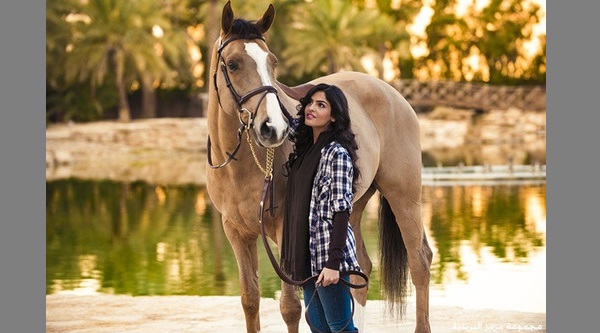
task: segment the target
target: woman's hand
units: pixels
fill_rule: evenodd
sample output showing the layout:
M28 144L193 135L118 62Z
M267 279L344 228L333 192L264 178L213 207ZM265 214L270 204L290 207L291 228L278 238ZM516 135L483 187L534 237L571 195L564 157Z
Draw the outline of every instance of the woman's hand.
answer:
M317 280L317 284L321 283L323 287L325 287L331 284L337 284L339 280L340 274L338 270L334 270L329 268L324 267Z

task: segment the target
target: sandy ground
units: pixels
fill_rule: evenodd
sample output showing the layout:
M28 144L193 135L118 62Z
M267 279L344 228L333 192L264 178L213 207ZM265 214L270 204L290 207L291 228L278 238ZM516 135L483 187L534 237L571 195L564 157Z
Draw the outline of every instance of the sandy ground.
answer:
M132 333L245 332L245 323L239 296L140 296L134 297L122 295L91 295L85 296L66 294L46 295L46 332L92 332L96 333L109 332L113 333L122 332ZM430 305L430 319L432 332L438 333L459 332L546 332L546 314L490 309L467 309L456 306L442 306ZM365 324L362 332L413 332L415 324L415 303L408 303L406 316L401 320L393 320L388 317L383 302L369 300L365 310ZM279 312L279 303L276 299L262 298L260 310L262 333L286 333L286 327ZM310 332L303 317L300 323L300 333Z

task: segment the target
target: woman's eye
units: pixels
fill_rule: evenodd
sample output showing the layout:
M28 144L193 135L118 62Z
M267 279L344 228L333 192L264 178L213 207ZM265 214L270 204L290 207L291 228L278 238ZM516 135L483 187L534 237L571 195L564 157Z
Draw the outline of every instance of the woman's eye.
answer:
M227 66L230 71L234 71L238 68L238 64L237 63L233 61L229 61L228 63L227 61Z

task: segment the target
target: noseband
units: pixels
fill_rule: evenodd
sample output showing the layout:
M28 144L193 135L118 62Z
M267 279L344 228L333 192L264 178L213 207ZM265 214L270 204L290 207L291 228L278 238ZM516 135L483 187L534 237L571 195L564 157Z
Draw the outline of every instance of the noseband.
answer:
M210 167L214 169L224 167L233 160L237 160L235 157L241 145L241 138L244 131L248 131L253 127L256 114L260 105L268 93L275 94L281 109L289 122L293 119L279 99L278 92L274 86L267 85L258 87L241 96L235 89L228 74L226 65L222 56L222 51L227 45L233 41L241 39L259 39L264 41L264 37L256 35L245 38L237 37L232 37L220 43L217 51L218 55L217 62L224 76L226 85L232 96L236 104L240 126L237 133L238 143L232 153L226 152L228 156L225 162L217 165L212 163L211 152L211 147L210 136L208 137L207 146L208 163ZM259 94L263 94L256 106L253 112L243 106L248 100ZM220 95L217 83L217 70L213 74L213 79L214 87L217 93L218 104L223 110L220 100ZM244 116L247 116L247 121L244 120Z

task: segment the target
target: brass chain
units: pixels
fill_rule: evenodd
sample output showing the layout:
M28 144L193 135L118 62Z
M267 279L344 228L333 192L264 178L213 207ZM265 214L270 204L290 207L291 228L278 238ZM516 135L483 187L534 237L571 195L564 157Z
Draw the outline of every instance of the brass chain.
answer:
M247 129L247 141L250 147L254 160L256 164L267 179L271 180L273 177L273 171L274 151L273 147L267 148L267 153L265 167L262 166L259 161L257 155L255 151L253 142L252 141L250 132Z

